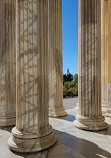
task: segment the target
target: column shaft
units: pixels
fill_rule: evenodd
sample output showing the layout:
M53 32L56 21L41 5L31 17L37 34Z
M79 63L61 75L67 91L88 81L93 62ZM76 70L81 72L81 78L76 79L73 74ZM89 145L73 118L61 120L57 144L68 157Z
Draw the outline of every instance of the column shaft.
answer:
M63 72L62 49L62 0L49 0L49 32L48 38L49 37L48 49L49 53L49 89L49 116L56 117L62 116L66 115L65 108L64 110L63 103Z
M0 3L0 126L6 126L15 125L16 120L15 117L16 113L16 109L15 100L16 96L15 89L16 91L15 82L15 76L16 72L15 65L16 64L15 59L16 59L15 54L15 2L12 0L1 0Z
M111 19L110 21L111 17L111 1L109 0L108 3L108 108L106 112L105 116L111 117Z
M55 137L52 128L49 124L48 115L49 94L48 77L48 0L17 0L17 39L17 54L16 63L17 61L16 68L17 72L16 74L17 82L16 86L17 100L16 104L17 108L17 112L16 127L12 131L13 136L8 141L10 149L20 152L33 152L42 150L47 148L51 146L55 143Z
M102 106L107 107L108 107L108 0L102 0L101 3L101 94Z
M104 117L102 116L101 107L101 0L79 0L79 113L76 118L76 121L74 122L75 126L82 129L91 130L100 130L104 129L108 126L107 125L104 121Z

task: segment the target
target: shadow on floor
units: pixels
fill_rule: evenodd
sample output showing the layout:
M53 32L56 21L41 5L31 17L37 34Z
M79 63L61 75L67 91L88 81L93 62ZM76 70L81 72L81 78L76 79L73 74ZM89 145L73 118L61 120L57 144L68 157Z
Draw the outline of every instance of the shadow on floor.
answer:
M11 126L7 127L0 127L1 130L5 130L11 133L13 127L16 127L14 126Z
M104 135L108 135L111 136L111 124L108 124L108 128L104 130L96 131L90 131L92 132ZM76 118L76 117L72 115L68 114L66 115L68 116L58 118L61 119L72 122L77 119ZM88 131L87 129L86 131Z
M77 119L76 118L76 117L72 115L68 114L66 115L68 116L63 117L59 117L59 119L61 119L72 122Z
M111 125L109 124L108 123L108 128L104 130L98 131L94 131L94 133L102 134L103 135L107 135L111 136Z
M69 134L55 130L55 132L54 130L57 140L57 141L55 145L49 149L41 152L29 154L21 154L13 152L16 154L24 157L25 158L99 158L103 157L107 158L111 158L111 153L108 152L100 148L95 144L86 140L78 138Z

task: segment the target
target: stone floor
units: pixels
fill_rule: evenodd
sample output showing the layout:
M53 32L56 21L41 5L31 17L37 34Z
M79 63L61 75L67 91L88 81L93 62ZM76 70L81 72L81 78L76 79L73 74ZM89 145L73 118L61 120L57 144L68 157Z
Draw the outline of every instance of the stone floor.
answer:
M108 124L109 129L99 132L91 132L85 131L78 129L73 126L73 122L75 119L76 112L75 108L71 108L73 109L68 109L67 112L68 113L67 117L56 119L58 118L50 118L50 124L53 126L54 130L57 140L56 144L51 148L42 152L37 153L20 155L21 154L15 153L14 153L8 149L7 142L8 139L11 135L10 130L11 132L11 128L7 128L0 130L0 158L111 158L111 118L106 117L106 121ZM64 106L68 102L69 107L73 106L74 102L73 103L74 98L68 100L64 100ZM77 97L76 99L75 103L76 105Z
M78 97L74 96L76 97L71 98L67 98L63 99L63 102L65 109L72 109L76 107L78 101Z

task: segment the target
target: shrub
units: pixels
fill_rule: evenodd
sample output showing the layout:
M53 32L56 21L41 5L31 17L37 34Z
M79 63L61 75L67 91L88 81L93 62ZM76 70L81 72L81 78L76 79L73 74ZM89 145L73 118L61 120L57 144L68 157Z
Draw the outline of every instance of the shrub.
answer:
M64 88L63 91L63 97L70 96L68 97L78 96L78 88L73 87L69 89L68 90Z
M68 78L67 81L65 81L67 77L68 76L64 75L64 80L63 84L64 82L63 89L63 97L69 96L73 97L74 96L78 96L78 74L75 74L73 80L69 81L68 82Z
M63 97L65 98L67 95L67 91L64 87L63 92Z
M69 81L64 83L64 88L68 90L69 89L75 86L74 83L74 81Z

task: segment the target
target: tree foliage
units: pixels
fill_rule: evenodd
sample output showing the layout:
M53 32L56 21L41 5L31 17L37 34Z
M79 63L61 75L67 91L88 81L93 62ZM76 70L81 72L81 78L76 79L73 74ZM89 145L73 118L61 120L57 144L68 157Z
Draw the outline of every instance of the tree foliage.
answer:
M68 81L72 81L73 79L73 75L69 72L69 68L67 71L67 74L64 74L63 77L63 84Z
M78 74L75 74L74 76L69 72L69 68L66 75L65 73L63 76L63 97L69 96L67 97L71 96L71 97L79 95L78 94Z

